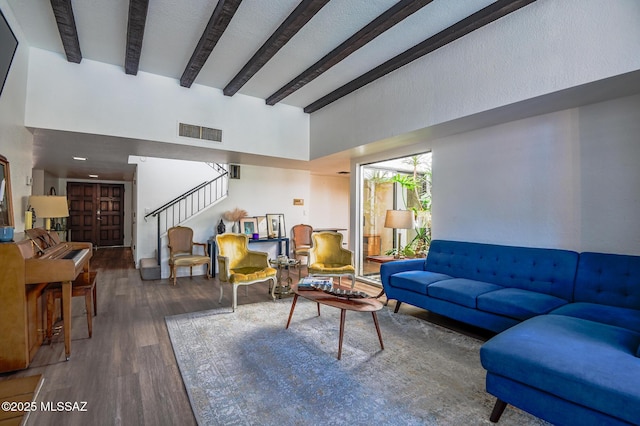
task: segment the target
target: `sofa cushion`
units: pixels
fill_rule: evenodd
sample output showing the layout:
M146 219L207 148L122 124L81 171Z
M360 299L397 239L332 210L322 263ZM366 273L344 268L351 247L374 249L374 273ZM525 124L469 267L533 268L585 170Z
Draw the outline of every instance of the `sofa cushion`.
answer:
M444 300L475 309L477 306L476 300L478 296L488 292L494 291L503 288L503 287L485 282L458 278L435 282L427 287L427 294L432 297Z
M440 240L434 240L431 244L424 269L461 278L492 283L505 287L513 287L548 294L568 300L572 298L574 281L578 259L578 253L571 251L553 249L521 247Z
M587 302L640 310L640 260L640 256L621 255L586 252L580 254L574 297L574 302Z
M451 277L447 275L425 271L406 271L404 272L400 272L390 276L389 282L392 287L398 288L415 292L426 295L427 293L427 287L434 282L451 279Z
M621 328L572 317L551 314L534 317L495 336L482 346L480 352L481 362L484 368L493 373L527 385L563 399L636 423L640 416L640 358L634 356L640 343L640 333Z
M498 290L489 292L478 296L477 301L477 308L483 311L497 314L520 320L524 320L537 315L545 314L559 307L568 303L566 300L550 295L514 288L505 288Z
M640 333L640 310L630 309L591 303L578 302L568 304L552 311L551 314L565 315L584 319L629 329Z

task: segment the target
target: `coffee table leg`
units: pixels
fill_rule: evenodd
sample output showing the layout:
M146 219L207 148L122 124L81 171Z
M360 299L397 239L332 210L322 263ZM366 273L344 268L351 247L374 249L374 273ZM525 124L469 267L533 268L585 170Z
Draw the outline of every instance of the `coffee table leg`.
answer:
M296 304L298 296L298 294L294 294L294 299L293 297L292 305L288 319L287 323L285 328L288 329L289 326L291 321L292 317Z
M382 338L378 321L377 317L376 312L372 312L372 314L374 322L379 339L380 344L382 349L384 350L384 347Z
M344 326L346 310L345 309L341 309L340 323L339 342L339 346L338 355L337 359L340 360L341 358L342 346L343 342Z

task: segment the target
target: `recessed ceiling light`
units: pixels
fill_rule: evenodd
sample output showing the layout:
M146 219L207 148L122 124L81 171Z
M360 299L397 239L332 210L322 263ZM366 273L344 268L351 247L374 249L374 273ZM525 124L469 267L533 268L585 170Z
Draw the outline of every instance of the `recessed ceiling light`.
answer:
M75 157L74 155L73 159L79 161L86 161L87 159L88 158L82 157Z
M98 176L99 175L91 174L88 176L91 178L97 178Z

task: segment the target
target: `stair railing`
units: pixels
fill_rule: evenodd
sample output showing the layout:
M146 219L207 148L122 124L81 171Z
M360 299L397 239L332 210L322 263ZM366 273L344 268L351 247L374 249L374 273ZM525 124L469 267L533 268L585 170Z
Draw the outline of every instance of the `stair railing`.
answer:
M161 237L166 233L169 228L180 224L193 217L228 195L228 172L220 166L219 170L221 174L212 180L204 182L184 193L144 216L145 221L150 217L156 217L157 227L157 258L158 264L160 264L161 242Z

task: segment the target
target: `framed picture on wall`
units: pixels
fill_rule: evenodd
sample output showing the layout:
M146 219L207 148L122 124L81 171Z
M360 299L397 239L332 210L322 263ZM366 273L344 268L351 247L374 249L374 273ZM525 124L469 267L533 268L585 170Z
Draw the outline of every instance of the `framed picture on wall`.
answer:
M286 228L284 218L284 214L266 214L267 226L267 230L269 238L280 237L286 237Z
M267 238L268 236L268 232L267 221L266 216L258 216L256 217L257 223L257 231L259 235L260 238Z
M258 233L258 227L257 218L253 217L246 217L241 219L240 220L240 232L251 237L254 233Z

